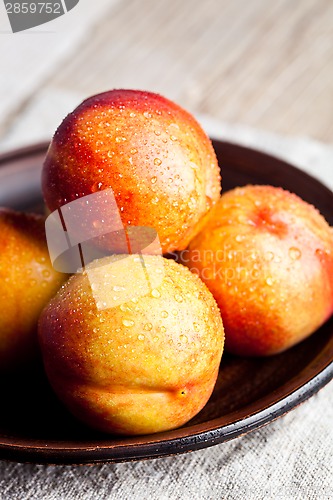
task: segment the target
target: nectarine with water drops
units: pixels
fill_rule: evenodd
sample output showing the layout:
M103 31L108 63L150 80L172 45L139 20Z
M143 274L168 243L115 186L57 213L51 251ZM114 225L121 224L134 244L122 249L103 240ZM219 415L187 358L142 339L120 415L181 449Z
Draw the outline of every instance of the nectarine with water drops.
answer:
M226 334L226 349L240 355L268 355L280 352L303 340L321 326L333 314L333 230L317 210L294 194L271 186L247 186L226 192L213 210L205 227L190 244L189 251L184 253L183 258L191 269L201 277L213 294L221 310Z
M106 92L87 99L64 119L55 134L45 160L42 179L43 193L48 208L53 211L74 200L100 190L112 188L124 226L146 226L157 230L163 253L184 249L202 226L209 210L220 197L220 172L211 142L196 120L188 112L169 100L155 93L123 89Z
M44 229L44 218L38 215L21 213L8 209L0 208L0 296L1 311L0 322L0 370L15 370L31 362L36 355L38 346L37 337L37 321L42 310L48 301L57 291L67 276L54 271L49 258Z
M39 335L46 373L56 393L74 415L90 426L105 432L123 434L141 434L157 432L175 428L184 424L201 410L211 395L217 378L224 340L224 332L221 317L214 298L202 281L185 267L160 256L146 255L143 268L140 263L142 256L130 255L118 260L117 256L105 257L88 265L83 274L73 275L50 302L43 312L39 324ZM126 296L126 303L118 300ZM144 290L145 283L150 286Z

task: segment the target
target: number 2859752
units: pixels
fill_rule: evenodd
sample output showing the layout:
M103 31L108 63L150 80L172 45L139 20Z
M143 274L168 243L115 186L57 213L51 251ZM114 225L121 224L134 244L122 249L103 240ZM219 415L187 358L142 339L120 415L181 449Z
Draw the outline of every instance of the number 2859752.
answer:
M60 2L56 3L46 2L47 3L39 2L6 2L5 7L8 14L35 14L39 13L56 14L62 14L63 12L62 6Z

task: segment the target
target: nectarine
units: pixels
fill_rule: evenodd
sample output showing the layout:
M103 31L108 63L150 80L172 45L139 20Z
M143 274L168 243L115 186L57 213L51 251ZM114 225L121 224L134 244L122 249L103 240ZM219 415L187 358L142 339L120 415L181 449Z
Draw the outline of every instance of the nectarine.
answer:
M215 301L203 282L185 267L163 257L148 255L144 257L144 268L140 264L141 257L135 255L105 257L88 265L83 274L73 275L50 302L41 315L39 326L39 334L46 372L55 391L72 413L91 427L107 432L125 434L141 434L162 431L178 427L185 423L201 410L210 396L216 381L223 348L224 334L221 317ZM164 271L157 287L141 292L144 273L150 283L159 280L162 265ZM127 297L126 302L119 303L120 296Z
M188 253L184 252L183 259L191 269L201 277L213 294L221 310L226 334L226 349L239 355L268 355L280 352L299 342L312 333L330 317L333 311L333 233L326 221L313 206L303 201L297 196L279 188L268 186L246 186L225 193L213 211L205 227L190 244Z
M56 292L66 277L52 269L45 238L44 217L33 214L26 214L7 209L0 208L0 302L1 306L0 327L0 370L15 369L30 362L37 353L37 322L40 313L48 301Z
M209 210L220 197L220 172L211 142L198 123L188 112L169 100L154 93L131 90L113 90L87 99L64 119L55 134L44 164L42 179L43 193L48 208L53 211L76 199L101 190L112 188L124 226L146 226L157 230L163 253L184 249L202 226Z

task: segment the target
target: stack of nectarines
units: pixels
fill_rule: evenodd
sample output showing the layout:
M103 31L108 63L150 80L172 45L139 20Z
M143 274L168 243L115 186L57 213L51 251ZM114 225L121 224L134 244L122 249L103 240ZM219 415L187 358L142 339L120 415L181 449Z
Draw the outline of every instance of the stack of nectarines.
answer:
M71 278L43 313L40 323L40 340L47 374L56 392L74 414L92 426L106 431L131 434L153 432L174 428L188 421L204 406L212 391L216 380L224 342L222 321L215 301L204 283L182 266L159 255L134 260L125 255L110 262L102 259L88 265L83 274ZM75 199L83 199L89 203L83 225L84 238L79 238L77 225L72 223L75 239L86 239L95 233L95 228L105 229L94 242L111 252L143 252L147 246L143 244L149 228L158 236L159 245L148 245L149 250L160 248L160 254L184 249L203 226L209 211L218 201L220 194L220 172L211 142L193 117L171 101L152 93L128 90L117 90L95 96L85 101L65 119L56 132L45 160L42 179L44 197L49 211L72 207L64 217L65 224L76 209ZM98 197L95 193L111 191L116 203L102 196ZM114 231L110 230L110 220L114 223ZM153 278L160 271L161 279ZM86 258L85 246L81 255Z
M205 405L214 387L223 350L225 325L227 350L238 355L270 355L283 351L313 333L333 312L333 231L316 209L289 192L269 186L249 186L233 190L220 197L220 172L211 142L193 117L174 103L154 93L128 90L115 90L89 98L66 117L56 132L46 156L42 177L43 196L50 214L46 228L51 261L59 271L70 251L74 264L73 274L52 299L64 278L52 268L45 254L46 245L39 221L33 216L19 216L9 212L0 212L0 224L8 233L10 242L0 258L1 283L15 283L24 275L15 293L5 284L0 292L11 307L3 318L0 359L20 357L23 345L34 345L37 318L45 305L39 321L39 340L46 373L55 392L73 414L89 425L102 431L125 434L141 434L171 429L186 423ZM161 255L176 251L180 264ZM27 281L36 283L38 293L27 289ZM26 217L25 225L18 227L19 217ZM30 321L22 321L28 307Z

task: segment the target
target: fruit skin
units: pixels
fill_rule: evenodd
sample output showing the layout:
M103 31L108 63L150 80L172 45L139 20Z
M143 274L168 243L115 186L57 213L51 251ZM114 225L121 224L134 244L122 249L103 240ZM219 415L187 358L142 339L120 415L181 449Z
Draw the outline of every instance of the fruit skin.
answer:
M44 217L34 214L27 214L0 207L0 303L2 307L0 319L0 371L6 370L15 371L28 364L35 358L38 351L37 332L37 324L39 316L45 305L56 292L67 277L54 271L50 261L45 236Z
M46 372L50 382L58 396L75 416L90 426L105 432L130 435L152 433L175 428L184 424L200 411L209 398L216 381L223 348L224 334L222 322L218 308L210 292L198 277L194 276L184 266L159 256L147 255L144 263L150 274L163 261L165 274L162 283L146 295L132 299L126 303L108 309L97 310L87 273L72 276L48 305L41 316L39 324L39 336ZM117 272L117 264L113 257L106 257L97 262L106 270ZM141 278L133 270L123 284L130 289L135 289ZM112 287L108 286L105 293L114 294ZM127 255L127 261L136 257Z
M220 194L220 172L211 142L195 119L186 111L166 98L154 93L125 89L106 92L89 98L66 117L56 132L46 157L42 177L43 194L48 208L52 211L77 198L112 187L124 226L146 226L154 228L159 236L163 253L184 249L203 225L209 209L218 201Z
M299 342L311 334L331 316L333 311L333 232L325 220L315 208L289 192L270 186L246 186L225 193L213 211L207 224L200 234L191 242L188 252L183 256L188 267L199 274L213 294L220 308L226 333L226 349L235 354L249 356L264 356L281 352Z

